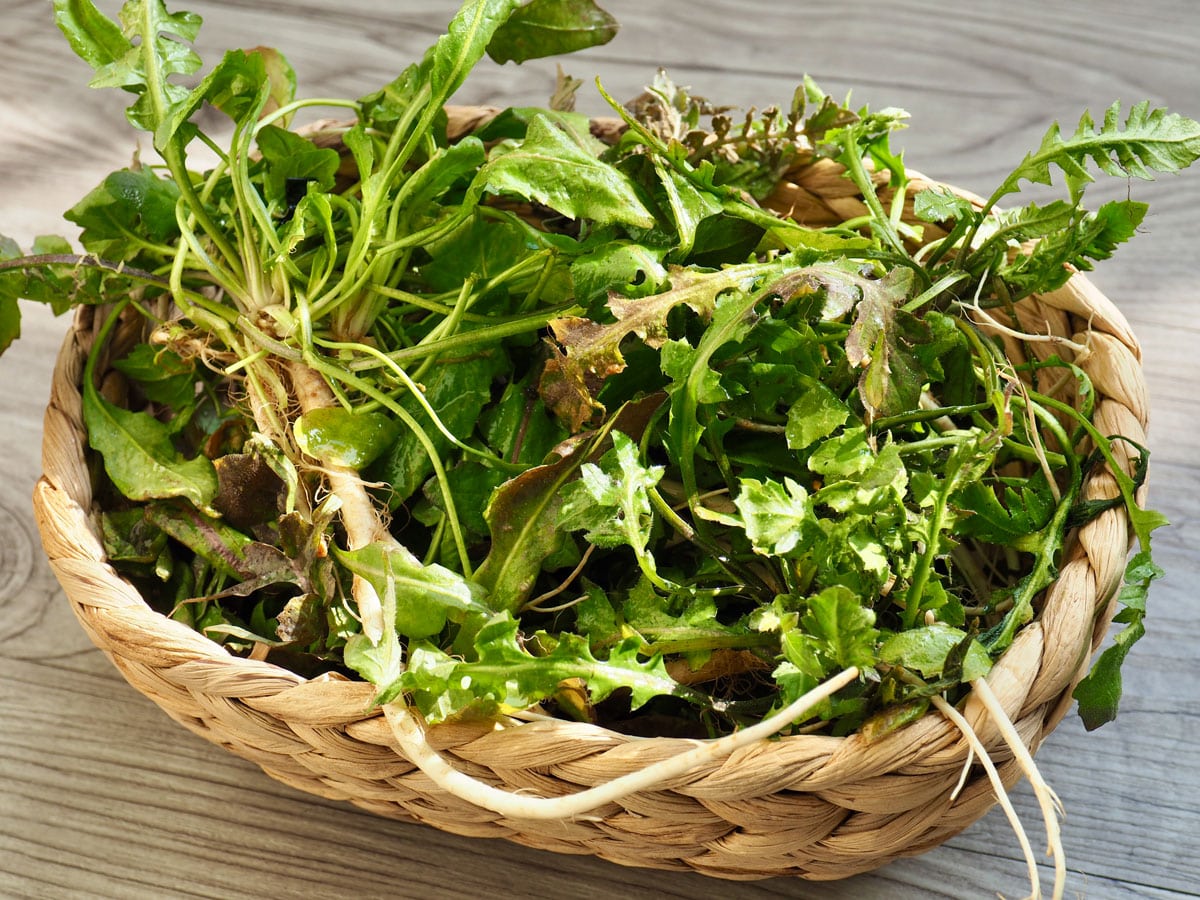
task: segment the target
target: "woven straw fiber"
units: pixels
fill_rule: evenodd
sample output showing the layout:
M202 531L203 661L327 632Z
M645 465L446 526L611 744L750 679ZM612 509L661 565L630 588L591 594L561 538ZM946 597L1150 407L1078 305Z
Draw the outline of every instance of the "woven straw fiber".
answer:
M933 847L980 818L996 800L979 764L972 765L964 789L954 793L969 752L961 732L936 712L876 742L805 734L757 744L569 821L514 820L445 794L401 754L382 714L368 711L372 688L340 677L305 678L265 662L231 656L218 645L155 611L105 563L92 491L92 468L81 413L80 378L96 326L85 311L68 334L58 360L45 419L43 477L35 489L36 514L46 554L83 628L129 681L186 728L261 766L267 774L300 790L347 801L384 816L420 821L456 834L505 838L539 849L595 855L627 865L694 871L734 880L784 875L836 880ZM1024 742L1034 750L1067 712L1072 691L1108 625L1131 539L1125 514L1113 508L1077 531L1068 542L1058 579L1040 598L1036 620L1024 628L987 678ZM459 770L508 790L555 797L602 783L694 746L689 740L633 738L584 723L512 720L490 724L444 725L431 729L429 739ZM1057 335L1091 347L1077 359L1096 387L1099 431L1143 442L1148 411L1138 345L1119 310L1078 274L1062 290L1020 302L1019 319L1026 332ZM852 186L831 162L798 166L767 204L809 225L829 225L867 212ZM1022 773L981 704L973 696L961 706L1011 786ZM1087 498L1116 496L1112 475L1099 471L1085 485ZM1018 362L1026 352L1071 355L1064 346L1006 341ZM470 109L451 118L462 129L494 112ZM936 227L925 226L927 240L940 236Z

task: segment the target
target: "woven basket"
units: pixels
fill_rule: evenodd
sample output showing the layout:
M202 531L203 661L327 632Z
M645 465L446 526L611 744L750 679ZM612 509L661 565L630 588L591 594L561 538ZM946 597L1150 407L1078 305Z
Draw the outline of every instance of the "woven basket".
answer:
M298 789L463 835L506 838L529 846L572 854L593 854L622 864L697 872L734 880L786 875L815 879L840 879L934 847L976 821L997 802L991 784L977 763L956 793L969 750L961 732L937 712L870 744L860 737L795 736L756 744L570 821L508 819L445 794L402 754L383 715L368 710L372 686L329 675L309 680L266 662L232 656L216 643L158 613L106 564L93 497L94 460L88 448L81 410L81 377L96 325L87 310L77 317L57 360L45 422L42 477L35 490L36 515L46 554L83 628L131 684L192 731L261 766L267 774ZM1023 629L987 678L1026 745L1034 751L1070 708L1071 693L1110 621L1130 542L1127 519L1120 508L1109 510L1069 537L1057 581L1041 596L1036 619ZM689 740L636 738L578 722L509 720L498 723L446 724L430 729L429 740L456 768L509 791L556 797L600 784L696 745ZM1096 386L1099 431L1144 442L1147 402L1137 342L1117 308L1078 274L1060 291L1022 301L1017 308L1024 331L1070 337L1092 349L1079 363ZM863 203L835 165L823 162L797 168L767 203L809 225L829 225L866 213ZM961 708L1011 786L1022 770L973 695ZM1115 480L1099 471L1086 482L1084 498L1117 496ZM494 111L475 109L451 115L455 130L467 130ZM1026 347L1007 340L1009 355L1021 362ZM1032 352L1064 352L1035 342ZM941 234L925 225L926 240Z

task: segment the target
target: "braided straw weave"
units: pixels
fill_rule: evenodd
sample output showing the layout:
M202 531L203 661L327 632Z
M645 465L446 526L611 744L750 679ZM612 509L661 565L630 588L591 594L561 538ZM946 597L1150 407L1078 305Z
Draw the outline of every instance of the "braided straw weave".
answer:
M539 849L598 856L627 865L684 870L738 880L790 875L813 879L839 879L934 847L980 818L996 802L992 787L978 763L955 793L969 750L961 732L936 711L870 744L861 738L800 735L756 744L570 821L510 819L446 794L402 755L382 713L368 710L373 688L335 675L308 679L266 662L232 656L217 644L156 612L105 563L93 493L93 465L82 420L80 384L96 323L85 309L63 343L44 420L43 475L35 490L36 515L46 554L83 628L129 681L183 726L249 760L287 785L328 798L345 800L384 816L420 821L459 835L507 838ZM1113 508L1070 535L1057 581L1042 595L1035 620L1024 628L987 678L1025 744L1033 751L1068 711L1073 689L1108 626L1131 540L1126 515ZM430 729L429 742L459 770L502 788L550 798L601 784L696 745L691 740L632 737L587 724L550 720L447 724ZM1058 335L1091 348L1076 359L1095 385L1097 428L1144 443L1148 407L1138 345L1119 310L1078 274L1062 289L1018 304L1020 325L1029 333ZM864 214L867 209L835 164L821 162L798 167L767 203L809 225L824 226ZM1006 786L1019 780L1021 769L977 698L970 696L961 709L995 760ZM1062 345L1004 340L1016 363L1027 353L1070 355ZM1084 499L1117 496L1114 478L1099 470L1085 484ZM463 131L493 111L469 110L453 118ZM941 236L936 227L925 225L926 240ZM1118 456L1129 471L1130 460L1118 443Z

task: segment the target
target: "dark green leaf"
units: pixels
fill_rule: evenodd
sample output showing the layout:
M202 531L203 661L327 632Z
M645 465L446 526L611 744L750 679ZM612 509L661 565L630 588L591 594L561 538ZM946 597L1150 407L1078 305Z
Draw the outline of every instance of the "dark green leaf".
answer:
M445 361L436 365L422 379L425 399L434 410L445 427L461 439L471 435L481 411L491 398L493 380L507 362L502 352L498 349L467 358ZM393 503L401 503L417 491L433 469L426 450L415 434L403 428L396 440L373 467L371 477L389 482L393 489ZM425 428L433 446L443 453L451 446L449 440L429 423L425 413L410 395L404 399L403 405Z
M765 232L761 226L737 217L722 214L703 218L696 222L689 261L696 266L713 267L744 262L760 243ZM693 215L699 214L703 209L694 211Z
M487 47L488 55L498 63L513 61L520 63L528 60L569 53L606 43L614 37L619 29L618 21L590 0L531 0L514 12L505 24L497 30Z
M149 400L169 407L178 412L184 410L194 401L196 373L194 361L183 359L171 349L143 344L136 345L127 357L113 362L114 368L137 382Z
M1092 261L1109 259L1117 246L1133 237L1148 208L1146 204L1134 201L1112 201L1040 239L1030 254L1020 254L1010 263L999 270L999 276L1019 289L1019 295L1055 290L1067 282L1073 268L1087 271L1093 268Z
M959 519L954 530L957 535L974 537L988 542L1023 550L1033 550L1039 538L1038 532L1048 524L1056 505L1044 478L1040 474L1016 485L1005 485L1001 497L991 485L982 481L973 481L964 486L952 499L956 507L966 515Z
M341 162L337 151L330 148L319 148L309 139L272 124L259 129L256 140L266 165L264 184L267 201L281 212L286 203L286 186L289 181L300 181L313 182L318 190L325 191L332 189Z
M198 507L208 507L219 489L216 474L211 462L203 456L187 459L174 447L169 427L145 413L129 411L116 406L101 397L89 384L83 391L83 411L90 446L102 455L107 473L120 492L133 501L157 498L185 497Z
M487 558L476 570L473 580L487 591L489 605L496 609L516 610L527 598L546 558L556 551L562 543L562 534L558 527L558 516L562 501L562 488L572 479L587 456L586 444L580 442L571 452L556 461L539 466L512 478L495 492L484 514L491 533L491 542Z
M1091 731L1116 718L1123 689L1121 667L1130 649L1146 632L1140 616L1117 633L1113 644L1102 653L1088 674L1075 688L1073 696L1078 703L1078 711L1086 730Z
M142 507L132 507L124 510L102 511L101 516L102 535L107 559L115 563L135 563L151 566L163 552L168 537L164 532L149 522Z
M525 138L530 122L537 118L544 118L554 123L580 147L597 157L607 149L607 145L590 134L590 117L581 113L534 107L508 107L474 132L474 136L487 144L505 139L520 140Z
M160 244L170 243L179 233L175 212L180 190L171 181L160 178L149 168L123 169L109 175L104 182L64 214L64 218L82 227L81 242L89 251L104 259L134 259L141 250L137 238Z

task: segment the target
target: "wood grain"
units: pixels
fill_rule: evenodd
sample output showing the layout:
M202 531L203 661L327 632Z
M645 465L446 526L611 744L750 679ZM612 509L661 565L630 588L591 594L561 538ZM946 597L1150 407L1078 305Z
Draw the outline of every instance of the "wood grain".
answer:
M28 498L39 471L41 412L64 321L28 308L22 338L0 363L0 767L0 895L16 897L519 897L634 897L980 898L1023 891L1024 869L1005 819L994 813L943 848L848 882L823 885L781 880L734 886L696 876L624 869L598 859L565 857L383 820L279 786L252 766L178 728L123 681L77 627L40 555ZM854 87L859 102L907 107L915 125L903 141L910 165L964 187L984 191L1058 118L1069 128L1082 109L1143 98L1200 116L1194 61L1200 53L1200 16L1191 2L1030 2L946 4L916 0L879 4L852 0L828 7L731 0L610 1L607 5L625 26L617 41L569 62L577 77L599 73L615 97L632 96L662 63L676 80L725 103L785 103L805 70L836 94ZM1125 699L1118 722L1088 736L1074 720L1066 721L1039 752L1038 763L1067 806L1068 895L1103 898L1195 896L1200 880L1200 700L1192 689L1200 636L1194 600L1200 569L1200 367L1195 238L1200 221L1200 177L1195 173L1150 184L1098 184L1097 197L1133 196L1152 204L1142 235L1101 268L1094 279L1122 308L1141 339L1152 396L1153 501L1175 524L1156 539L1168 575L1153 591L1149 633L1127 666ZM138 140L123 124L121 95L86 90L87 73L52 26L48 4L0 0L0 230L26 245L37 233L71 233L58 216L109 171L129 161ZM225 46L273 44L290 56L308 96L358 96L386 82L425 47L454 10L455 2L207 2L188 4L208 19L200 47L210 61ZM553 65L484 66L459 97L463 102L540 103L551 89ZM1038 821L1031 796L1021 788L1016 803L1026 821Z

